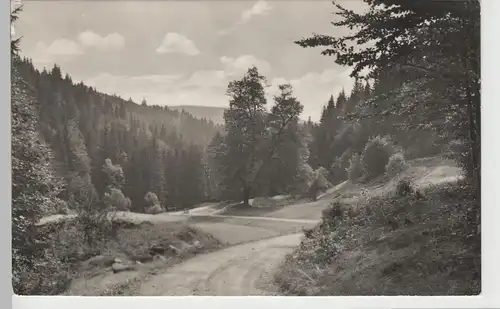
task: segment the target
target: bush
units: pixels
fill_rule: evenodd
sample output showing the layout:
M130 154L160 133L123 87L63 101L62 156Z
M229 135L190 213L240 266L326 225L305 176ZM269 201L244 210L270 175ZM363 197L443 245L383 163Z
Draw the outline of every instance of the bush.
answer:
M348 178L347 169L349 168L350 164L350 160L352 156L352 152L351 149L347 149L340 157L337 157L331 167L332 180L334 183L338 183L343 181L347 179Z
M371 179L384 174L385 172L385 168L389 161L389 159L395 151L395 146L391 140L388 136L380 137L382 136L377 136L370 139L366 144L362 154L362 162L365 173L368 179Z
M356 180L360 178L363 174L363 166L361 160L361 156L358 154L353 154L349 161L349 166L347 170L348 179L354 182Z
M321 167L314 171L314 176L313 180L308 189L308 196L314 200L318 199L317 198L318 193L324 191L330 187L331 187L331 183L328 181L327 176L328 173L326 169L322 167Z
M412 194L416 191L412 182L412 181L406 178L404 178L399 180L396 186L394 194L398 197L402 197L411 195Z
M399 152L394 154L389 158L389 161L385 167L386 174L391 177L394 177L408 168L408 165L405 160L403 153Z
M307 192L314 180L314 172L310 165L306 163L299 165L299 166L294 184L292 187L291 193L294 195L303 195L307 193Z
M156 194L152 192L147 192L144 198L144 199L146 203L146 207L150 207L155 205L158 204L159 204L159 200Z
M157 214L165 212L165 210L160 204L156 204L146 208L146 213L151 214Z
M54 203L55 211L57 214L61 214L66 215L69 213L69 209L68 204L66 201L59 199L57 199Z
M129 211L131 206L131 201L129 198L125 197L121 190L116 188L110 188L108 192L105 193L104 198L104 202L106 206L114 210L123 211Z
M331 187L331 183L328 180L328 172L324 167L320 167L314 172L315 174L314 176L317 182L318 189L321 190L325 190Z
M342 206L339 202L335 202L328 207L322 211L322 220L325 222L330 222L337 218L341 218L343 214L344 210Z
M124 173L122 168L120 165L116 165L112 163L111 159L107 158L102 168L103 173L106 175L106 181L108 185L118 188L121 188L125 180Z

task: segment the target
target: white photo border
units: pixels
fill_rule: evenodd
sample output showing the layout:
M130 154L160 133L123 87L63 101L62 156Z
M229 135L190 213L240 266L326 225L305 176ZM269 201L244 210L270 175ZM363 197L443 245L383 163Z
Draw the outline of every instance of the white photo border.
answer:
M11 204L10 117L10 104L0 104L1 127L0 142L4 150L0 152L2 185L1 187L4 204L0 209L0 226L9 226L8 233L0 233L1 244L4 249L1 255L0 266L3 273L8 274L2 276L1 293L2 306L11 300L13 309L84 309L91 308L96 309L116 307L123 309L181 308L185 307L209 309L238 308L278 308L282 309L305 308L462 308L500 308L500 252L499 248L500 226L500 200L497 193L496 181L500 172L500 155L495 152L499 150L500 114L495 104L500 90L500 51L497 32L500 28L500 0L483 0L481 13L482 71L482 169L482 279L481 294L477 296L451 297L414 297L404 296L382 297L202 297L61 297L53 297L17 296L13 294L11 282L11 232L10 209ZM5 26L0 28L2 49L1 66L2 78L1 89L2 97L10 99L10 14L10 1L1 1L0 18ZM24 0L24 6L29 5L29 1Z

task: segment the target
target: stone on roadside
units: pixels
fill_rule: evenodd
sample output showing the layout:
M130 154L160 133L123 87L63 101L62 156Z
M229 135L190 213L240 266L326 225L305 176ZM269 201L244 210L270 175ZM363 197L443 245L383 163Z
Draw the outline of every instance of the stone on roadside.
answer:
M182 250L172 245L169 245L169 248L175 252L176 254L180 255L182 252Z
M197 249L202 249L203 247L203 246L200 241L196 240L193 242L193 246Z
M136 266L134 265L129 265L121 263L114 263L112 266L113 273L117 273L125 271L131 271L136 269Z
M88 260L88 264L92 266L99 267L108 267L112 266L113 263L115 263L115 257L111 256L98 255L93 257Z

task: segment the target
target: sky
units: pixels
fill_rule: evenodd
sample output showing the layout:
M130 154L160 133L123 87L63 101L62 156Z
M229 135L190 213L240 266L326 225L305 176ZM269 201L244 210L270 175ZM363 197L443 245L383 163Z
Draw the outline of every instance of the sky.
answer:
M255 65L271 86L267 89L269 107L280 83L291 83L296 96L304 106L303 119L318 120L323 106L332 94L336 94L343 88L350 90L353 81L349 78L350 68L336 65L333 57L323 56L320 49L302 48L292 42L315 33L335 35L345 34L348 30L332 26L334 7L330 1L283 1L248 0L204 1L25 1L23 10L14 28L15 37L22 36L21 49L23 55L31 58L37 68L51 68L55 62L76 81L81 81L105 93L116 94L125 99L132 98L136 103L145 98L150 105L198 105L228 107L229 98L225 94L229 82L242 77L251 66ZM359 10L363 9L363 2L350 0L341 3L349 8Z

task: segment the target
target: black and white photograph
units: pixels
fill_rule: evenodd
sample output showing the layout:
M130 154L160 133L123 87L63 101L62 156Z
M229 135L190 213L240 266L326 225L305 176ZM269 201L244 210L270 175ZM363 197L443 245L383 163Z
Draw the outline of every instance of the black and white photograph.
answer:
M47 1L10 0L11 116L10 130L12 291L17 295L74 296L476 296L482 293L481 190L481 6L479 1L396 0L290 1L281 0L213 1Z

